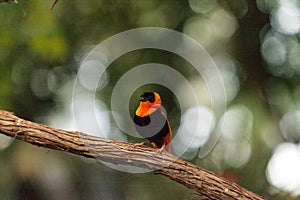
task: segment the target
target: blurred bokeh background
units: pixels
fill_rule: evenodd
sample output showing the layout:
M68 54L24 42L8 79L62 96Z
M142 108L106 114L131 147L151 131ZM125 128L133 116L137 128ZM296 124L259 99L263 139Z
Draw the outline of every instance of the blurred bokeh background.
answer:
M210 101L204 81L196 76L194 68L181 58L173 54L159 50L140 50L132 52L119 58L109 66L97 89L97 113L100 122L106 126L105 137L127 141L135 143L136 139L121 132L113 121L110 105L112 90L120 77L134 66L151 62L160 63L173 67L186 77L197 91L202 106L186 108L181 117L178 101L173 93L166 88L156 85L146 85L135 91L130 105L125 105L133 113L138 94L145 90L155 90L161 93L174 133L180 125L188 127L193 123L193 116L195 109L202 113L201 123L205 130L201 132L183 158L234 181L246 188L263 196L268 199L299 199L300 191L300 54L300 2L296 0L165 0L142 1L78 0L60 0L51 12L50 8L53 1L21 0L17 4L13 2L0 4L0 108L11 111L26 119L69 130L76 130L72 112L72 93L74 83L80 64L90 50L104 40L115 34L137 27L163 27L181 32L195 39L206 49L218 67L224 80L227 98L226 105L226 112L217 117L210 107ZM155 176L151 173L134 174L117 171L99 162L60 152L35 147L0 135L0 199L174 199L195 198L194 192L164 177ZM199 150L209 134L222 122L223 115L227 115L220 139L214 149L204 159L199 154ZM89 91L89 79L93 77L93 65L88 70L80 72L78 81ZM84 92L78 100L82 103L80 118L88 122L85 118L85 96ZM189 138L188 128L186 128L187 135L179 140L183 143L176 144L179 149ZM91 134L96 134L91 125L87 125ZM178 92L184 93L185 88L178 86Z

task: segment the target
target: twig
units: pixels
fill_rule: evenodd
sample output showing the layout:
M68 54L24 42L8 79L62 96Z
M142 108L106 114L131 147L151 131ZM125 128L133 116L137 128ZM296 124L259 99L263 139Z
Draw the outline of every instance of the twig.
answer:
M53 10L55 5L57 4L59 0L55 0L52 5L51 8L51 10Z
M0 132L6 135L31 144L47 148L68 152L82 156L99 159L99 160L116 164L128 165L153 170L157 174L163 175L196 191L198 194L209 197L209 199L229 199L238 200L243 199L262 200L263 198L256 194L249 191L234 183L224 179L213 173L192 164L173 155L165 153L157 153L156 150L148 147L136 145L120 141L111 140L88 135L83 133L66 131L53 128L16 117L13 113L4 110L0 110Z
M8 3L10 1L14 1L15 4L19 3L18 2L18 0L0 0L0 3L4 2Z

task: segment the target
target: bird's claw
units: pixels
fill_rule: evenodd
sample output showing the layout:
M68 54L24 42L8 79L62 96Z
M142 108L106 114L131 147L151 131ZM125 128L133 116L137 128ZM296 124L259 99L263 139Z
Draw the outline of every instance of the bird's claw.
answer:
M162 148L157 149L157 153L161 154L163 154L161 153L165 151L164 147L160 147Z

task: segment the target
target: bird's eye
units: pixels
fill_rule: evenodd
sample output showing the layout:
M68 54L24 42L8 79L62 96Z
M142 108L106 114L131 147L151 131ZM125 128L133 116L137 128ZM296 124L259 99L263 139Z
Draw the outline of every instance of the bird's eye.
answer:
M154 102L154 97L152 95L148 97L148 101L152 103Z
M139 101L148 101L152 103L154 102L155 98L155 96L153 92L146 92L141 95L141 100Z

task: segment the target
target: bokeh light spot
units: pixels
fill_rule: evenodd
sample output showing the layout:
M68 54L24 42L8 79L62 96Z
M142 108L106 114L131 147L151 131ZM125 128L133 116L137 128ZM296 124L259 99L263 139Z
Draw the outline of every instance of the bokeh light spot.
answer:
M265 60L269 63L275 65L280 65L284 63L286 59L287 50L285 46L285 41L282 41L280 38L273 35L266 38L265 39L262 45L262 54Z
M275 29L282 33L287 34L295 34L299 32L300 28L300 14L299 9L296 4L294 5L293 5L290 3L283 3L280 7L272 12L271 19L271 23Z
M227 11L223 9L218 9L212 14L211 19L211 20L214 25L214 34L219 38L228 38L232 36L235 32L238 26L238 24L235 17L230 13Z
M190 0L188 1L190 6L192 10L198 13L207 13L214 9L217 5L217 0Z
M299 127L300 121L300 110L295 110L297 111L292 111L285 114L284 114L279 123L280 127L280 129L285 139L292 142L299 142L300 140L300 125Z
M189 146L189 148L183 156L187 159L192 159L196 154L199 148L208 140L211 133L215 126L215 118L213 113L208 107L202 106L198 106L196 107L192 107L185 111L182 117L182 121L177 133L177 138L173 141L173 148L174 152L181 152L180 148L183 147ZM195 132L196 129L196 134Z
M269 182L274 186L282 190L292 192L296 194L300 194L300 150L299 145L288 143L281 143L276 149L269 162L266 170L266 174Z
M97 60L89 60L82 64L81 66L78 73L78 79L81 85L85 87L87 89L91 91L95 90L96 89L100 89L105 86L108 82L108 78L106 70L106 68L102 63ZM95 89L95 85L94 83L98 81L99 80L98 84Z
M205 47L209 47L214 40L213 33L214 35L214 26L210 20L206 18L200 16L196 16L188 19L185 24L183 32L197 41L203 46Z
M244 139L249 140L250 137L252 133L253 120L253 116L251 111L247 108L245 106L239 105L231 108L227 111L226 112L223 117L222 120L226 119L225 120L224 126L222 132L222 138L223 138L228 141L232 142L246 140Z
M300 74L300 48L299 41L295 41L291 47L290 52L289 50L288 60L289 58L289 63L293 69L294 71L295 69L296 73Z
M0 151L5 149L9 147L11 144L13 140L11 140L13 139L9 137L4 135L0 134Z
M227 143L224 154L224 159L227 165L232 167L236 167L236 168L240 167L245 164L246 164L250 157L251 153L251 145L249 142L245 141L244 141L240 143Z
M32 92L33 92L35 96L41 99L45 99L50 97L51 95L51 93L48 87L48 81L47 83L48 78L48 74L49 70L41 68L34 71L32 75L30 84Z

